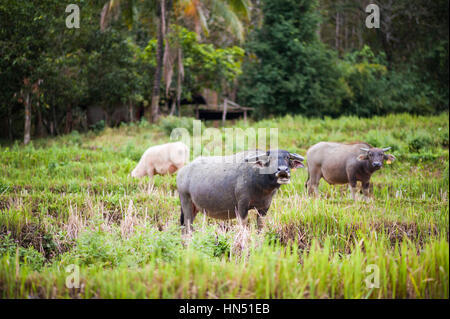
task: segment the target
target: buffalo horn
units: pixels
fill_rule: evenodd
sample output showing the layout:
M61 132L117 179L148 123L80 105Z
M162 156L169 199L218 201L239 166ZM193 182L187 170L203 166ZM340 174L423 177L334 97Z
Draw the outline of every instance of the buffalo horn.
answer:
M367 152L370 150L367 148L360 148L360 150Z
M246 158L245 157L245 162L250 162L250 163L258 161L258 160L267 161L267 157L269 157L265 154L260 154L262 155L258 155L250 156Z
M384 151L382 152L385 152L391 149L391 147L389 147L381 149Z
M295 153L290 153L290 159L294 160L303 161L304 161L304 157Z

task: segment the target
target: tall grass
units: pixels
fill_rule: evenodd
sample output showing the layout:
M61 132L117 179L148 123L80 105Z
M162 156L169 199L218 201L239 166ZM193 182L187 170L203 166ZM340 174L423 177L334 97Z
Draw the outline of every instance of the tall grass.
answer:
M321 140L348 141L363 140L380 147L390 146L398 160L373 175L373 201L351 201L347 187L327 185L323 180L319 186L320 198L308 198L304 185L307 175L305 170L293 171L291 184L283 186L274 199L261 231L256 231L255 212L250 212L250 227L244 230L234 221L217 221L199 214L194 224L195 233L183 238L179 228L179 200L176 191L176 176L156 176L149 193L149 179L132 179L129 174L147 147L169 141L169 129L180 120L170 118L160 125L139 124L124 125L119 128L34 141L25 147L15 144L0 147L0 297L5 298L302 298L449 298L448 115L418 117L404 114L362 119L354 117L311 119L290 116L246 123L239 121L232 125L241 129L278 127L280 147L304 155L308 147ZM80 288L66 288L68 265L78 265L80 272ZM379 285L371 288L374 271L378 273ZM188 126L187 119L182 119L182 125Z

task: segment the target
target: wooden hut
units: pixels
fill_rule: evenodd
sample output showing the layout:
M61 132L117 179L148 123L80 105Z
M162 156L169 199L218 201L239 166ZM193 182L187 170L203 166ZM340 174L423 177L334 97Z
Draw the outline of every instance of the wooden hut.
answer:
M227 98L222 99L224 100L219 99L218 93L215 91L207 89L202 90L202 96L206 103L196 106L196 118L206 120L222 120L223 124L228 119L232 119L243 118L246 122L249 112L253 111L253 108L247 107L242 106Z

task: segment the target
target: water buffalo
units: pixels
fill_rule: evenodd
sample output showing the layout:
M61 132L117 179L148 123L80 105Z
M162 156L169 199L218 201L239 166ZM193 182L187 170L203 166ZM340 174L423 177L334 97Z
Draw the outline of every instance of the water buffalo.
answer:
M344 184L349 183L351 190L352 198L356 200L356 187L357 181L361 181L365 199L369 200L369 188L371 175L376 171L381 168L385 160L391 162L395 160L394 155L384 153L391 148L375 148L366 143L362 143L347 144L328 142L321 142L312 146L307 152L308 179L306 185L309 194L318 194L318 186L319 182L322 177L330 184Z
M172 174L185 165L185 164L189 159L189 148L181 142L176 142L174 143L169 143L150 147L145 151L137 165L131 173L131 176L139 178L147 175L151 178L156 174L164 175L165 174Z
M204 211L208 216L219 219L231 219L237 217L243 224L247 223L248 210L254 208L258 211L257 223L259 229L262 225L261 217L266 215L273 197L281 185L290 183L290 168L304 167L302 163L304 157L284 150L278 150L262 151L258 150L238 153L232 156L221 157L217 156L198 158L180 170L177 176L177 186L181 204L181 213L180 220L185 232L190 232L192 223L198 211Z

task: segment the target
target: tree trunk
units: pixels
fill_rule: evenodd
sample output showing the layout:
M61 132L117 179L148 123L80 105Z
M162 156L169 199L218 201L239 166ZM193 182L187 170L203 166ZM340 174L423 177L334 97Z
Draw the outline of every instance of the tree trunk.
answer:
M148 118L149 121L154 122L158 119L159 113L160 87L161 76L163 60L164 45L165 23L165 0L159 0L160 8L160 15L158 29L157 41L156 68L154 76L153 92L152 96L151 107L151 111L150 118Z
M45 127L43 123L42 112L39 106L39 103L36 103L36 115L37 113L36 132L38 137L41 138L46 136L46 131Z
M30 142L31 138L31 109L30 92L26 92L25 105L25 116L24 135L24 144L26 145Z
M176 110L176 106L177 104L175 99L173 97L171 107L169 115L172 116L174 115Z
M130 98L129 105L129 121L131 122L135 122L136 118L135 120L135 115L133 103L131 99Z
M65 134L67 134L71 132L72 130L73 123L72 108L71 104L69 104L67 111L66 117Z
M53 135L59 135L58 125L56 115L55 106L52 106L52 113L53 117L52 121L53 121L54 132L55 134Z
M11 141L13 140L12 122L12 107L10 106L8 106L8 136Z
M348 22L345 14L343 14L343 18L344 34L344 41L343 48L344 46L344 51L345 53L348 49Z
M336 13L335 26L335 47L338 52L339 50L339 25L340 21L339 16L339 12Z
M177 55L178 63L177 86L176 89L176 105L178 109L178 113L180 113L181 107L182 84L184 76L184 69L182 55L182 50L180 46L178 49Z
M224 102L223 110L222 119L222 125L224 126L225 124L227 112L227 100L225 97Z

